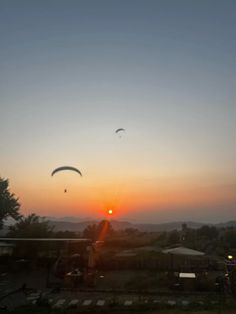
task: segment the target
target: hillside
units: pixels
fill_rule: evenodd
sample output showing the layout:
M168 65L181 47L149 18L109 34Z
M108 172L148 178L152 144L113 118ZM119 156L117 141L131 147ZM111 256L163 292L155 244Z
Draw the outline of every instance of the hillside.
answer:
M123 230L128 228L132 228L137 229L140 231L149 232L153 232L170 231L175 229L180 230L182 226L183 222L177 222L158 224L136 224L124 221L115 221L114 219L111 223L114 230ZM91 220L80 222L58 221L51 220L50 222L54 227L56 232L57 231L67 231L80 232L84 230L87 226L99 222L95 220ZM192 228L199 228L205 224L202 223L190 222L186 222L189 227Z

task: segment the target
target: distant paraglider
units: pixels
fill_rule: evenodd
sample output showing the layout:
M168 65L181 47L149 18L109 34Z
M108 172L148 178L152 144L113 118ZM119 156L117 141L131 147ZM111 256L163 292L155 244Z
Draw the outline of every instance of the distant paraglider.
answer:
M123 128L118 128L115 132L118 136L119 134L120 139L122 137L122 133L126 132L125 131L125 129Z
M124 131L123 132L126 130L123 128L119 128L114 132L117 133Z

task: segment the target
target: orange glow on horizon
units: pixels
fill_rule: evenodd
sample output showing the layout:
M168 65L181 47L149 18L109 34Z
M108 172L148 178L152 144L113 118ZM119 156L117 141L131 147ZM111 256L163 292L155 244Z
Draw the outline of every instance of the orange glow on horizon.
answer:
M203 178L198 179L194 178L164 178L149 180L142 180L139 178L127 178L125 184L111 180L98 182L79 179L65 181L61 179L53 180L48 179L31 181L27 177L23 177L22 182L16 181L10 181L12 189L22 205L22 213L28 214L33 212L42 216L79 216L83 218L101 219L121 219L127 215L138 213L142 208L142 212L154 211L158 212L165 208L172 210L176 209L180 212L180 208L192 208L197 207L202 208L219 204L231 204L236 202L235 191L235 185L231 184L226 185L216 180L207 180ZM66 186L68 193L63 193Z

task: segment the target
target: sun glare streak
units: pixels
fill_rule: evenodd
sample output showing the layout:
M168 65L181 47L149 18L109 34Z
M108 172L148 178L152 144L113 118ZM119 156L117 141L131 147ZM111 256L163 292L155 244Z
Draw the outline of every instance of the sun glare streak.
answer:
M104 241L106 237L108 230L109 226L109 222L106 220L105 220L102 228L97 240L100 241Z

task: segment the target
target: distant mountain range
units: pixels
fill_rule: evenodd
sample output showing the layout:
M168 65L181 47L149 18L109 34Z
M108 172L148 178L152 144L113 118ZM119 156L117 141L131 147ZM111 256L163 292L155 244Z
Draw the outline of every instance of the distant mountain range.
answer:
M217 224L201 223L189 221L185 222L184 221L156 224L140 224L132 223L125 221L121 221L111 220L111 224L114 230L123 230L128 228L132 228L137 229L144 232L159 232L163 231L180 230L182 227L182 223L186 223L189 228L197 229L205 225L210 225L215 226L220 228L225 227L236 227L236 221L231 221ZM89 220L80 222L62 221L58 221L50 220L50 224L54 226L54 231L67 231L80 232L84 230L88 225L96 224L100 221L96 220Z
M188 221L171 222L167 223L155 224L151 224L143 223L145 224L138 223L134 223L123 221L112 220L111 223L114 230L124 230L128 228L138 229L139 231L146 232L158 232L176 230L180 230L182 227L182 223L186 223L189 228L197 229L205 225L209 225L214 226L218 228L229 227L236 227L236 221L230 221L223 223L213 224L207 223L203 223ZM82 232L88 225L95 224L99 223L99 220L93 220L89 219L87 220L81 221L82 219L74 217L67 217L56 219L52 217L46 217L49 221L52 226L54 226L54 231L63 231ZM0 236L4 236L8 231L8 225L5 225L1 231L0 229ZM66 219L71 220L66 222Z

